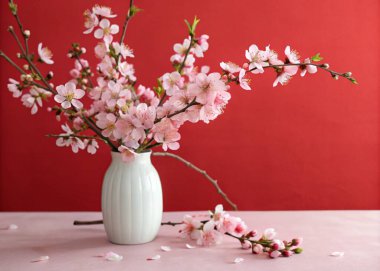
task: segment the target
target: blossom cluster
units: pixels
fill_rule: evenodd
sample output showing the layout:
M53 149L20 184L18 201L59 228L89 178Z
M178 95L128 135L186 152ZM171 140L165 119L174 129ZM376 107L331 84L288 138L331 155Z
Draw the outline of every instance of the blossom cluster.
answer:
M199 220L196 216L186 215L183 220L183 225L180 231L182 237L195 240L198 245L205 246L217 245L221 243L224 235L232 237L240 241L241 247L244 249L250 249L253 254L262 254L266 253L271 258L276 258L280 256L288 257L294 254L298 254L302 252L302 248L300 246L302 243L302 238L295 238L290 241L283 241L279 239L276 239L276 231L272 228L265 229L263 233L259 238L257 230L249 230L245 222L240 217L232 216L223 210L223 205L217 205L214 212L210 212L210 220Z
M49 107L49 111L54 112L58 120L66 119L66 123L62 124L63 132L52 136L57 137L56 145L71 147L74 153L85 149L92 154L97 153L99 139L108 144L112 151L121 152L124 160L128 161L134 158L135 154L160 146L165 151L179 149L181 136L179 128L187 122L195 123L200 122L208 123L222 114L231 97L230 86L236 84L245 90L251 90L249 76L263 73L265 69L270 68L275 72L276 76L273 86L284 85L300 70L301 75L316 73L318 68L325 70L335 78L341 76L356 84L355 79L351 77L351 73L339 73L329 70L329 64L317 64L322 58L318 55L307 58L302 62L298 52L287 46L284 51L284 59L280 59L279 55L268 46L263 51L253 44L245 52L246 61L240 66L231 62L220 62L221 72L211 72L208 66L196 66L196 58L202 58L209 47L209 36L204 34L199 36L194 32L199 21L196 17L191 25L187 22L189 35L180 43L173 44L173 55L169 58L174 70L165 73L157 79L157 85L151 88L138 82L133 63L134 51L123 41L127 24L122 29L111 21L116 16L109 7L97 5L84 12L84 34L92 35L97 42L93 51L98 61L95 70L91 69L90 63L83 56L88 50L74 42L67 56L74 60L74 67L69 72L72 80L56 86L52 83L53 72L42 75L32 54L20 44L19 58L26 60L27 64L21 68L1 52L1 56L21 72L20 80L9 79L8 89L16 99L20 97L23 103L34 115L48 98L53 97L55 104ZM40 42L38 48L38 61L48 65L54 64L52 52ZM139 9L132 5L126 20L131 19ZM31 35L30 31L21 29L26 45ZM17 7L11 0L10 7L13 14L17 16ZM9 31L15 36L14 29L10 26ZM115 39L121 31L122 35L120 39Z

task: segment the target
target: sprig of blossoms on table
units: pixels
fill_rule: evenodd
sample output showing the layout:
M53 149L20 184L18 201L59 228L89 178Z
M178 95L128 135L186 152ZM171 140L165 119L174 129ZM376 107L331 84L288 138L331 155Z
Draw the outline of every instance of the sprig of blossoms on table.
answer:
M182 237L196 241L197 245L204 246L209 246L221 244L224 235L237 239L240 243L243 249L250 249L253 254L266 254L271 258L276 258L281 256L288 257L294 254L299 254L303 251L300 246L302 243L302 238L295 238L290 241L284 241L276 238L277 232L272 228L267 228L260 236L256 230L249 230L245 222L239 217L233 216L224 211L222 205L217 205L214 211L210 213L210 220L201 220L195 216L186 215L183 220L183 225L180 231Z
M9 6L12 13L16 18L25 44L18 39L12 26L8 29L20 47L18 58L25 60L26 64L21 68L0 50L0 55L21 73L19 81L10 77L8 87L14 98L21 98L23 105L31 109L33 115L51 96L56 103L47 109L55 113L58 120L64 120L63 132L50 136L57 137L57 146L71 147L74 153L87 149L88 153L95 154L99 146L98 139L110 145L112 151L120 152L125 162L133 159L136 154L160 146L164 151L177 150L180 146L180 128L187 122L195 123L200 122L208 123L222 114L231 97L230 88L233 83L248 91L252 89L250 76L263 73L268 68L273 69L276 76L272 86L285 85L300 71L301 77L307 73L314 74L319 68L328 72L336 79L343 77L356 84L350 72L338 73L330 70L328 64L318 64L322 59L319 54L307 58L302 62L298 52L288 46L284 49L284 59L268 46L263 51L253 44L245 52L246 61L240 65L230 62L220 62L221 72L212 72L208 66L196 66L196 58L202 58L209 47L209 35L196 35L195 31L200 19L195 18L192 23L186 22L189 35L180 43L173 45L174 54L170 57L174 70L165 73L157 79L157 86L149 87L138 82L131 60L135 57L133 51L124 41L127 22L140 10L132 4L122 31L119 26L111 21L116 16L109 7L96 5L91 9L84 11L84 34L92 35L96 42L94 52L99 61L94 70L83 56L88 50L74 42L67 56L74 60L74 67L69 73L73 79L56 86L52 83L53 72L43 75L37 66L37 62L49 65L54 64L52 51L39 42L36 58L29 50L28 43L32 33L23 27L19 19L17 5L11 0ZM121 33L121 39L115 38ZM85 97L90 101L84 102Z

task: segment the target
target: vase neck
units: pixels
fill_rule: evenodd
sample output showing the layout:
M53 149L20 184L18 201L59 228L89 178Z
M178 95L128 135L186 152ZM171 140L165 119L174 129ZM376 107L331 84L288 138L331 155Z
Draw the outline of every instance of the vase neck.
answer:
M111 152L112 160L112 162L128 164L137 163L151 163L151 152L152 154L151 150L150 152L139 153L135 155L135 158L131 161L126 161L128 162L123 161L121 153L117 152Z

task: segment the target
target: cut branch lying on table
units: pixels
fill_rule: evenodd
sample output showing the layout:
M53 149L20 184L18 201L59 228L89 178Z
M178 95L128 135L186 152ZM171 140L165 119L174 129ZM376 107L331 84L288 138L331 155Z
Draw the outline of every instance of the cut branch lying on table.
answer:
M276 231L272 228L266 229L260 238L253 239L258 236L258 232L255 230L249 230L245 222L241 220L241 218L232 216L225 212L222 205L217 205L214 212L210 212L210 219L206 220L198 220L196 215L186 215L182 222L172 222L170 221L161 223L162 226L166 225L173 226L183 225L179 232L181 233L182 237L196 241L197 245L206 246L221 244L223 234L238 240L240 243L243 249L251 249L252 253L255 254L267 253L269 257L274 258L281 256L288 257L294 254L299 254L303 251L300 246L302 242L302 238L295 238L290 241L283 241L278 239L274 239L276 235ZM74 225L83 225L102 224L103 220L98 220L94 221L74 221Z

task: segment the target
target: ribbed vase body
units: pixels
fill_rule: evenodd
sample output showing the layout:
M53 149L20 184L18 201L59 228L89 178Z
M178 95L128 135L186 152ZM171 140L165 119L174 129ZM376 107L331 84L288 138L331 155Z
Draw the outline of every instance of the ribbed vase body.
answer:
M156 236L159 230L161 224L163 208L161 183L159 176L150 159L151 153L146 153L138 154L132 162L122 162L121 153L112 152L112 161L105 175L102 190L102 205L103 221L108 238L112 243L121 244L140 244L152 241Z

